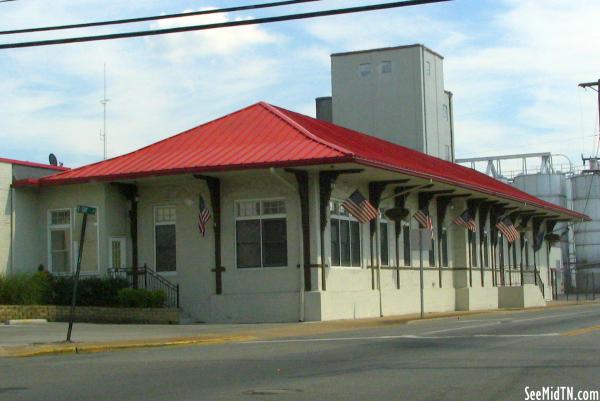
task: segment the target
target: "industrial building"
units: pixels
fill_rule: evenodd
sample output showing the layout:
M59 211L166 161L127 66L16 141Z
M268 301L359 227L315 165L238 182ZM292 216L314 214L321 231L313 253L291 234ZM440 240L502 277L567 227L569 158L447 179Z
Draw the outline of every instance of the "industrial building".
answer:
M556 291L560 294L573 287L588 288L600 288L600 240L598 227L600 219L600 170L599 159L594 157L583 159L584 165L576 168L566 156L545 152L458 159L457 162L485 172L492 177L515 186L521 190L544 200L589 216L591 221L559 222L548 235L556 245L552 250L550 263L551 271L556 277ZM519 162L508 171L503 171L502 163L508 164L515 161ZM590 278L589 273L597 273L597 276L593 276L596 282L589 282Z
M401 46L333 54L331 58L332 96L316 98L316 115L319 119L374 136L445 160L454 161L454 143L452 93L444 89L443 56L422 45Z
M171 305L177 306L195 322L261 322L306 321L370 317L425 312L539 306L552 298L552 261L561 255L560 245L545 236L562 223L588 220L586 214L570 210L567 205L545 201L489 176L454 163L452 94L444 89L442 57L421 44L332 55L332 96L317 99L317 120L263 101L122 156L47 176L14 176L11 191L14 228L10 230L11 271L33 271L41 265L54 274L73 274L83 217L75 210L81 204L97 209L88 222L81 269L83 275L127 275L140 285L157 285L166 291ZM352 209L357 205L374 207L371 219L363 220Z

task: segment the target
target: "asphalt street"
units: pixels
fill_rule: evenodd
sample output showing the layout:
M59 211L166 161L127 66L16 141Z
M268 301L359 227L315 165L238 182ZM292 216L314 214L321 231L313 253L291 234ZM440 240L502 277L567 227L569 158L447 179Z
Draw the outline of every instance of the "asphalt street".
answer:
M440 319L323 335L263 340L216 345L145 349L105 353L0 359L0 400L335 400L526 400L525 389L541 390L543 386L570 386L576 393L580 390L600 390L600 304L524 312L507 312Z

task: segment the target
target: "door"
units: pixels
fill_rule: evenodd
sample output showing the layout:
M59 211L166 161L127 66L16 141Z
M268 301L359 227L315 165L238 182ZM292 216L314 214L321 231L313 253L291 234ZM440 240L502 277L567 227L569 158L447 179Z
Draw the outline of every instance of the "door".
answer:
M114 270L125 269L126 267L126 238L122 237L111 237L109 240L109 262L110 264L109 268Z

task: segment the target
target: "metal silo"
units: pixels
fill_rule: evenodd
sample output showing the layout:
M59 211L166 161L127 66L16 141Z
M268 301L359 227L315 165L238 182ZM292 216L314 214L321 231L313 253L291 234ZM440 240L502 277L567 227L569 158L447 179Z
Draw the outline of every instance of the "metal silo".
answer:
M575 243L576 251L576 265L578 270L582 270L600 272L600 170L586 170L581 174L571 178L573 194L573 210L587 215L593 220L588 222L582 222L574 224Z
M516 176L513 181L514 186L528 193L548 202L567 208L571 206L570 195L571 193L570 182L567 178L565 173L558 172L554 172L550 169L547 173L527 174ZM549 262L549 267L556 270L557 287L558 292L562 294L564 288L571 285L571 275L569 271L570 261L573 252L570 246L572 239L572 233L569 233L568 227L566 223L557 223L553 230L555 233L560 235L560 247L561 257L554 256Z

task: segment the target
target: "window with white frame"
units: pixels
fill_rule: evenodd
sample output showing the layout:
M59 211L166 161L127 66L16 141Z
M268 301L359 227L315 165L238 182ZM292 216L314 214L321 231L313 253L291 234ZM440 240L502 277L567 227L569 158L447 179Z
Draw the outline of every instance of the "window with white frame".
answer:
M381 263L382 266L388 266L390 263L389 250L389 225L387 220L383 219L380 222L380 241Z
M58 210L50 210L48 218L49 264L49 270L54 273L69 273L71 269L71 212L69 209L62 209Z
M239 201L235 202L236 225L236 252L237 268L287 267L288 263L287 256L287 235L286 206L284 200L277 199L275 200L259 200Z
M339 201L330 201L330 225L331 247L331 266L361 267L361 252L360 223L346 211Z
M412 262L411 246L410 231L410 225L403 223L402 227L403 245L403 254L404 266L411 266Z
M449 254L448 236L448 232L447 227L443 226L441 230L440 236L441 260L441 266L444 267L448 267L449 265Z
M155 236L155 271L160 272L176 272L176 206L158 206L154 208Z

